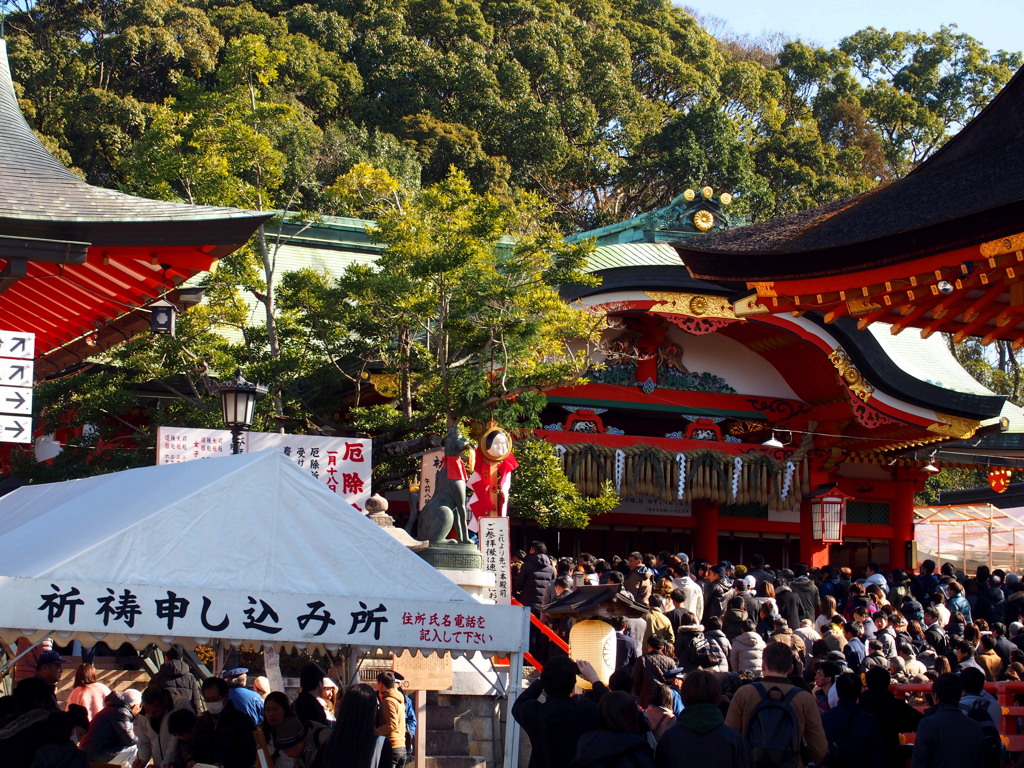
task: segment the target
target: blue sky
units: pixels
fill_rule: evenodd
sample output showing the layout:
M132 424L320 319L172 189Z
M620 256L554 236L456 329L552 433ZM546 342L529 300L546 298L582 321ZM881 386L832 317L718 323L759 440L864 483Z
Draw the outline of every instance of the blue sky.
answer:
M935 32L944 24L956 24L959 30L976 38L990 50L1024 51L1024 0L889 0L885 2L844 0L676 0L677 4L690 8L702 15L716 16L724 21L732 33L757 36L764 32L782 32L790 39L798 37L806 42L831 47L844 37L867 26L897 30Z

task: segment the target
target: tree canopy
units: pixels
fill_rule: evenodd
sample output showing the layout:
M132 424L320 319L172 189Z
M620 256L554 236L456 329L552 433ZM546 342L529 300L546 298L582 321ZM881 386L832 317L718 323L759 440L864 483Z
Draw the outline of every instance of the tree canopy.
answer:
M353 213L324 191L361 161L385 170L406 185L437 183L455 165L479 193L526 189L550 202L565 232L589 229L659 207L687 187L708 185L733 192L739 212L757 221L861 191L913 168L979 110L1023 62L1019 53L992 52L951 25L929 35L866 28L827 50L796 41L716 39L685 11L666 0L564 1L394 0L88 0L81 2L10 0L7 28L12 66L32 125L91 182L155 196L322 213Z

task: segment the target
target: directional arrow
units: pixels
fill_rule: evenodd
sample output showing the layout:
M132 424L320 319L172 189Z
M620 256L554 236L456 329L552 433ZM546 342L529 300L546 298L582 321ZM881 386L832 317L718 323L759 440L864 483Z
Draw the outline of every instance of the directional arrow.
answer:
M30 443L32 438L32 421L30 418L18 416L0 415L0 442Z
M30 360L34 357L34 350L35 334L29 333L0 330L0 357Z
M32 411L32 404L33 390L29 388L0 387L0 414L4 413L14 415L31 415Z
M30 387L32 384L34 365L29 361L0 358L0 386L9 387Z

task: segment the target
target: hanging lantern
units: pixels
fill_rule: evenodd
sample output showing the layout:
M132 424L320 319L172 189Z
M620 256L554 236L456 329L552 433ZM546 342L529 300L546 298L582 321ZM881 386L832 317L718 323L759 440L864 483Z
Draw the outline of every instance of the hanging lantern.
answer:
M988 473L988 480L993 491L997 493L1002 493L1006 491L1010 483L1013 469L1002 467L990 469Z
M578 660L586 660L593 666L599 679L606 684L615 670L616 654L616 639L614 629L607 622L589 619L576 622L570 631L569 641L571 658ZM577 677L578 686L588 689L592 687L590 683Z
M841 491L835 485L829 486L822 486L813 494L809 498L812 521L812 538L823 543L842 543L846 502L853 497Z

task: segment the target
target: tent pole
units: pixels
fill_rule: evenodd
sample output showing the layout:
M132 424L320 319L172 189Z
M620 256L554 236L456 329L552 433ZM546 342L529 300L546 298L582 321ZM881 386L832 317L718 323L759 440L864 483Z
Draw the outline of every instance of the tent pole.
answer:
M520 728L512 713L513 706L522 689L523 665L523 653L522 650L510 653L510 658L505 737L503 765L507 768L517 768L519 759L519 750Z
M963 566L964 573L967 574L968 572L967 549L967 538L966 525L962 526Z

